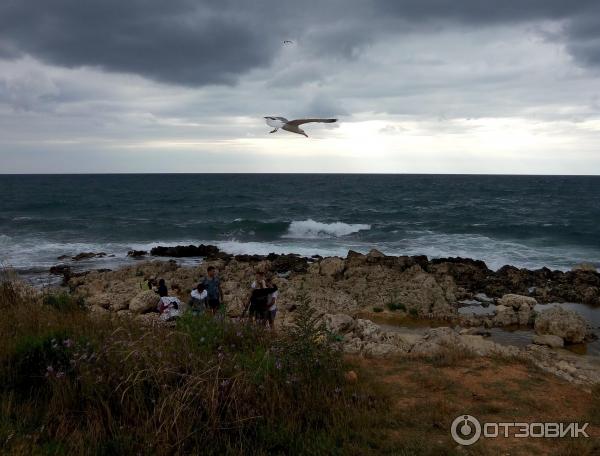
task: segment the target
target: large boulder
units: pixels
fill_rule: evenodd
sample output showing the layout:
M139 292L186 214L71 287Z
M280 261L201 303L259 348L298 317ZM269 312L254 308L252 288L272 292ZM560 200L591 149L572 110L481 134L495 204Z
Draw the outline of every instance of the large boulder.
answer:
M534 298L515 294L505 294L498 302L498 304L495 309L495 314L492 320L492 324L495 326L506 326L515 325L526 326L533 323L533 309L537 302Z
M351 316L344 314L326 314L324 317L325 324L328 330L335 333L342 334L352 331L355 325L355 320Z
M338 257L330 257L323 259L320 263L320 274L323 275L332 277L340 274L344 271L345 264L343 259Z
M363 340L378 340L381 329L378 325L369 320L361 319L356 319L356 326L354 332L357 336Z
M515 294L504 294L502 298L498 300L498 304L508 307L512 307L516 311L524 309L533 309L537 303L536 299L531 297Z
M148 290L147 291L143 291L132 298L129 304L129 309L133 312L138 314L142 314L150 311L156 309L159 302L160 298L154 291Z
M565 309L559 306L555 306L540 313L535 320L535 332L539 335L546 335L544 334L554 335L563 338L566 343L579 343L583 342L586 336L587 329L585 320L575 312L570 310Z

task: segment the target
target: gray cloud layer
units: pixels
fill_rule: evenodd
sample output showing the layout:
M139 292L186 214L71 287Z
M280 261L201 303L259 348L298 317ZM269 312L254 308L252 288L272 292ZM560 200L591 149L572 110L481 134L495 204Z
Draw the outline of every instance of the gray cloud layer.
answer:
M427 29L433 34L437 29L456 23L474 27L531 21L553 20L564 24L555 39L564 40L567 49L580 65L600 66L600 7L597 1L544 0L489 2L478 0L376 0L369 2L350 0L287 2L268 0L251 1L133 0L6 0L0 4L0 56L18 56L26 53L51 64L70 67L97 66L111 72L133 73L158 81L181 85L232 84L251 70L268 67L275 57L283 39L300 40L309 53L351 59L364 46L386 33L399 33Z

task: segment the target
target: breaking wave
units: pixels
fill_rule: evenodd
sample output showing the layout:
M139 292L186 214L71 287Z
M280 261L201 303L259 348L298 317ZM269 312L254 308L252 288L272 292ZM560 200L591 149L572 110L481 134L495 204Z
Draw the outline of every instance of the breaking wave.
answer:
M369 230L372 226L368 224L349 224L341 222L326 223L318 222L312 219L300 221L291 221L288 232L282 237L296 239L315 239L333 237L340 237L349 235L364 230Z

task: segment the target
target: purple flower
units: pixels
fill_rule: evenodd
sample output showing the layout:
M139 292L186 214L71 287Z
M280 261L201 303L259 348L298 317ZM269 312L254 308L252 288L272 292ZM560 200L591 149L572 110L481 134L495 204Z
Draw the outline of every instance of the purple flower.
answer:
M61 371L56 374L56 378L61 378L65 377L65 373Z
M276 360L275 363L275 367L279 370L281 370L282 366L282 363L278 360Z
M67 348L71 348L73 345L73 341L71 339L67 339L63 341L63 346Z

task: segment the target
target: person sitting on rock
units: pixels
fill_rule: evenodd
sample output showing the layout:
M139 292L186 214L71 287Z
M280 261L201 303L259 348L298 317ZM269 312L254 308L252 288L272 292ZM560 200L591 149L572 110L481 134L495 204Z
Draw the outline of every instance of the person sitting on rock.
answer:
M167 287L164 279L160 279L159 282L157 292L161 298L163 297L167 297L168 295L168 289Z
M180 316L182 304L177 297L171 297L165 296L160 298L157 309L160 314L160 318L165 321L170 321Z
M196 288L191 291L191 298L189 304L190 309L191 309L193 314L197 315L202 313L206 310L207 306L207 298L208 294L204 286L201 282Z

